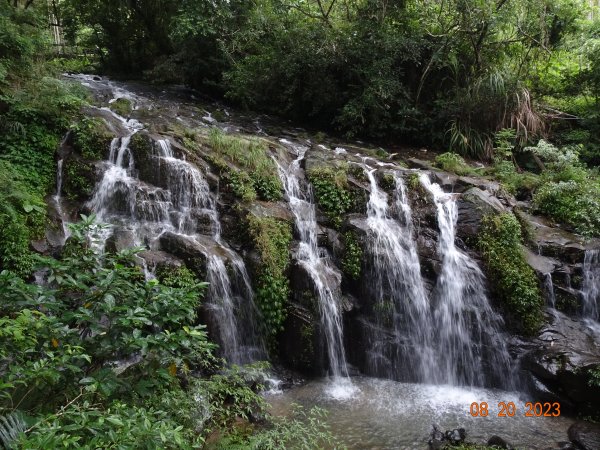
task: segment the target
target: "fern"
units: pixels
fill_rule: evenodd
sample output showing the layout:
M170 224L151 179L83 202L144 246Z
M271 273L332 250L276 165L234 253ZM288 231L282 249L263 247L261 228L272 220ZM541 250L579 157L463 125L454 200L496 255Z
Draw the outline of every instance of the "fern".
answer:
M7 415L0 416L0 443L4 449L11 450L9 449L16 448L14 445L21 434L25 432L28 427L23 415L19 412L14 412Z

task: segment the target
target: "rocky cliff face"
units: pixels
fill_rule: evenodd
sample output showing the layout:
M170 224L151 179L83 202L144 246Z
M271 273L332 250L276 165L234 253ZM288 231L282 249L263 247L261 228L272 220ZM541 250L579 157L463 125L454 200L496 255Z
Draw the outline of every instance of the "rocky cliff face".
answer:
M293 215L277 180L267 176L270 169L276 178L276 168L267 162L272 158L290 161L295 157L289 142L308 147L302 166L317 202L318 244L342 276L337 299L343 318L345 346L351 371L394 377L369 361L375 335L379 354L391 356L399 341L391 322L386 322L372 299L373 261L366 255L372 235L367 223L367 205L372 189L361 165L368 161L378 184L392 199L395 187L392 172L403 178L412 215L413 233L424 290L428 299L441 277L440 228L433 199L418 180L424 172L446 192L453 193L457 206L457 247L485 269L478 241L485 219L514 212L524 231L522 253L535 273L544 302L544 324L532 337L521 334L513 311L499 299L493 280L485 286L493 307L504 315L503 335L523 385L543 399L557 399L576 410L594 411L600 403L600 386L593 374L600 370L600 324L580 319L585 252L600 247L598 241L587 241L531 214L528 205L505 193L498 182L478 177L465 177L443 172L424 160L388 154L376 148L340 143L328 137L311 135L302 130L282 128L265 117L250 118L228 112L217 106L199 107L185 90L164 93L138 86L128 86L135 93L132 116L144 125L131 140L130 149L135 164L131 181L140 187L139 201L154 205L161 201L160 195L179 181L169 178L155 149L158 142L168 140L175 156L196 167L205 177L216 206L220 227L219 245L215 245L210 216L199 210L191 213L197 239L190 239L173 229L160 232L157 238L140 242L139 232L118 219L129 212L115 204L114 227L106 242L106 251L116 251L135 245L146 245L140 260L155 273L185 266L203 279L209 278L210 255L220 253L228 272L234 273L236 260L229 252L242 255L263 316L272 307L282 310L281 319L264 320L274 327L261 333L271 336L271 355L290 367L315 376L329 369L326 341L319 311L316 285L297 258L299 242L296 229L290 242L281 239L273 244L273 223L294 226ZM66 140L58 155L64 162L65 191L62 211L49 214L54 221L73 221L81 213L91 213L90 196L104 172L110 138L129 135L121 119L102 107L86 111L103 125L94 144L97 150L92 156ZM253 146L237 148L241 155L228 154L211 132L214 127L248 142L256 142L265 154L248 158ZM276 269L281 271L285 304L270 303L261 280ZM100 106L105 106L115 95L115 86L106 82L87 80ZM59 251L64 239L57 223L48 234L47 244L35 244L43 251ZM481 347L483 369L489 372L486 383L498 384L512 374L494 373L494 365L485 360L486 346ZM283 241L288 247L287 256L280 262L273 253ZM406 371L399 371L397 378L406 379ZM406 352L419 350L407 343ZM214 331L220 326L207 320ZM82 195L77 186L85 187Z

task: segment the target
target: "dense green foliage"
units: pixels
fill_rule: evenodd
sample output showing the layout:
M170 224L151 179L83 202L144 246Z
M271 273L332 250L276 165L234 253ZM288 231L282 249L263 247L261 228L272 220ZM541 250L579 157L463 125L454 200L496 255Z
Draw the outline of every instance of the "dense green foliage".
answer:
M0 2L0 132L2 136L0 143L0 226L3 231L0 236L0 269L11 269L22 275L30 272L33 262L28 242L43 235L45 220L45 207L43 199L54 187L55 167L53 163L55 150L82 103L82 91L54 78L44 61L48 49L43 16L38 10L25 10L10 6L5 2Z
M0 308L0 378L0 425L6 445L15 445L19 448L113 448L176 449L199 448L211 432L238 435L238 421L251 420L254 415L266 415L266 404L257 392L261 387L265 367L223 369L212 353L215 346L209 342L203 325L198 325L196 318L199 301L206 284L200 283L184 268L161 273L162 281L146 281L141 270L134 262L135 249L114 254L94 252L94 243L99 229L93 217L85 219L72 227L72 236L61 259L42 258L39 262L48 269L44 285L27 284L10 272L0 272L0 297L5 300ZM301 417L274 420L272 427L263 430L250 426L242 438L256 448L285 448L285 443L300 441L314 443L331 442L331 436L321 420L322 414L316 410Z
M518 1L453 0L449 1L293 0L214 1L202 0L137 0L132 2L65 0L54 2L56 20L64 26L67 43L89 49L107 70L144 76L159 82L180 81L246 106L341 130L349 135L362 135L386 140L400 138L414 143L447 146L457 153L491 157L494 152L494 132L511 127L520 146L552 129L560 144L584 143L583 161L597 165L600 160L600 141L597 122L597 103L600 92L600 65L597 14L589 16L586 2L575 0L534 0Z
M249 139L225 134L220 130L215 128L210 131L207 142L211 149L210 159L220 169L220 175L224 177L229 187L235 195L245 201L252 201L258 197L263 200L272 201L280 199L282 194L282 188L275 164L269 154L267 142L253 138Z
M458 175L471 175L475 172L473 168L468 165L465 161L463 157L458 154L451 152L447 152L437 156L435 160L435 164L439 167L445 171L452 172Z
M478 239L478 245L484 260L488 275L493 287L494 295L500 300L508 318L510 326L527 334L534 334L541 324L543 319L542 312L543 301L536 276L533 270L527 263L523 254L521 228L517 219L512 213L505 213L497 216L488 216L484 218Z
M362 248L359 243L355 233L351 231L347 231L343 236L344 250L344 255L342 261L342 268L344 272L350 279L355 280L360 279L362 266L363 252Z
M347 173L345 168L314 168L309 170L307 174L314 191L316 201L319 207L327 216L335 228L339 228L342 223L342 216L346 213L350 211L354 204L354 199L348 187Z
M292 237L292 231L289 223L270 217L260 217L248 215L249 231L255 248L259 254L261 263L258 269L258 287L256 291L256 300L263 316L268 333L273 337L282 329L284 321L287 315L287 302L290 291L287 271L290 256L289 249Z

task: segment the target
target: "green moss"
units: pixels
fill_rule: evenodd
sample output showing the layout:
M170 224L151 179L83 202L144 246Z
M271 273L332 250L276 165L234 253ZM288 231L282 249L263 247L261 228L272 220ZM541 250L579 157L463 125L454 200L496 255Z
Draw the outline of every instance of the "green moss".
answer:
M354 232L348 231L343 235L343 239L345 248L344 255L342 261L342 267L344 274L354 281L360 279L363 253L363 251Z
M76 151L84 158L90 160L102 160L113 136L108 129L105 122L102 119L86 117L81 120L71 127L73 134L73 144Z
M258 198L267 201L275 201L281 199L283 187L277 173L277 168L270 155L267 142L256 138L245 138L223 134L221 130L213 129L208 136L207 143L215 153L210 157L226 181L228 186L236 196L248 201ZM235 166L237 170L231 167Z
M518 172L514 165L511 161L497 161L493 168L492 175L499 180L506 191L513 195L520 197L527 197L539 186L540 180L538 176L529 172Z
M452 152L447 152L437 156L435 160L435 165L445 171L454 173L461 176L466 175L471 175L475 173L475 170L466 163L462 156Z
M112 111L119 115L124 117L128 117L133 111L133 107L131 103L128 99L123 98L119 98L112 102L109 106Z
M327 216L333 226L339 229L343 220L342 216L350 211L355 204L355 198L350 190L348 185L347 172L344 168L314 168L308 171L307 175L313 187L316 201L319 207Z
M532 268L527 264L521 247L522 235L521 228L518 221L512 213L507 213L496 216L485 216L478 238L478 247L482 254L486 267L489 279L492 285L492 293L498 297L511 321L514 328L528 335L533 335L540 328L543 318L542 309L543 301L537 278Z
M249 231L255 248L259 254L261 263L258 269L258 276L256 294L256 300L264 319L268 331L271 336L275 336L282 328L286 315L287 300L290 294L289 281L286 274L289 264L289 248L292 237L292 229L288 223L271 217L259 217L249 214L248 219Z
M74 157L70 157L67 162L64 171L63 192L66 197L71 200L87 200L92 194L94 189L95 171L94 165L90 162Z

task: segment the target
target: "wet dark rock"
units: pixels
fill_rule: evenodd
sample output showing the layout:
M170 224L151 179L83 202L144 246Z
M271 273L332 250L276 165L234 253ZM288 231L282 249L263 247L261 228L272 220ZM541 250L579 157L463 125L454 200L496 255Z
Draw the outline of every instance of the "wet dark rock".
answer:
M139 253L138 252L138 256L143 259L148 267L153 270L161 268L170 267L182 267L184 264L182 260L166 252L157 250L147 250Z
M575 423L569 428L568 433L569 439L576 444L579 449L584 450L596 450L600 449L600 424L580 421Z
M481 225L482 219L486 216L499 214L507 210L498 199L488 192L476 187L473 187L464 192L458 199L458 215L457 226L458 236L464 239L474 239L478 235Z
M496 435L493 435L488 439L487 444L489 446L495 447L499 449L511 449L512 447L507 441L500 437Z
M576 409L580 411L597 412L597 406L600 402L600 387L590 385L590 370L600 365L600 355L598 351L600 344L599 337L582 322L570 318L555 310L548 310L548 322L541 330L537 338L531 343L533 348L523 356L522 366L528 373L530 377L530 389L536 397L544 401L560 401L562 410Z
M135 235L132 230L127 229L119 227L114 230L111 236L107 239L105 247L107 251L115 253L119 252L125 249L130 248L135 246Z
M284 330L281 334L279 341L279 354L286 366L310 376L321 375L326 369L325 364L326 356L321 350L319 341L320 337L319 332L318 316L311 309L292 302L289 306L289 311L284 324Z
M459 428L442 432L437 425L434 424L428 442L429 447L431 450L446 449L452 448L454 446L462 444L466 437L466 430L463 428Z
M159 239L160 245L162 250L175 256L183 260L186 266L203 280L206 276L207 255L215 244L207 238L202 243L197 239L182 235L177 234L170 232L164 232Z

